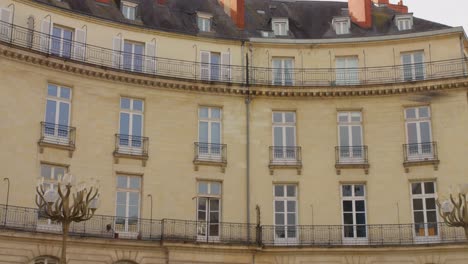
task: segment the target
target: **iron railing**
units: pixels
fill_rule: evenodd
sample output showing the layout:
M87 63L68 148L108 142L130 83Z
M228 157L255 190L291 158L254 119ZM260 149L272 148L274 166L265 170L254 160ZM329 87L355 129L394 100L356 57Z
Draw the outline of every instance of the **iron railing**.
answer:
M227 161L227 145L225 144L206 143L200 142L195 142L194 145L194 161L202 161L215 162L226 163Z
M422 143L403 144L404 162L407 163L425 161L433 161L438 160L437 142L425 142L423 143Z
M336 164L368 164L368 147L366 146L336 146L335 149L335 154Z
M298 165L302 164L302 160L301 147L297 146L270 146L269 149L270 161L270 165Z
M77 128L64 125L45 122L41 122L41 132L39 142L41 144L51 144L64 146L72 148L75 148L76 129Z
M131 135L117 134L115 136L115 147L114 154L121 154L126 155L137 156L148 157L149 139L148 137L135 136Z
M178 242L201 242L269 246L371 246L437 244L448 243L467 242L463 228L449 227L443 223L394 224L374 225L362 225L359 233L351 233L345 230L353 226L330 225L304 225L278 226L220 222L215 224L202 221L179 220L173 219L148 219L95 215L90 220L78 223L72 223L70 227L70 236L95 237L111 239L124 239ZM60 224L41 217L39 209L0 205L0 229L57 234L62 232Z
M69 41L20 26L0 21L0 42L38 52L54 57L75 61L92 65L124 71L161 77L168 77L192 80L200 80L242 84L246 83L246 71L249 71L249 85L294 86L332 86L355 85L366 85L409 82L415 81L468 76L468 58L463 58L402 65L375 67L351 68L342 69L338 68L290 68L248 67L236 65L230 65L214 64L149 56L133 53L127 53L75 41Z

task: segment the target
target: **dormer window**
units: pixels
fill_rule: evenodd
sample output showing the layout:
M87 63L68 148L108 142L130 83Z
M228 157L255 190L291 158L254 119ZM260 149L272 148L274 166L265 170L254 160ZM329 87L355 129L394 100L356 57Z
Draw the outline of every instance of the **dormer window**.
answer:
M129 20L135 20L137 4L135 3L124 1L122 1L122 13L125 18Z
M211 30L211 25L212 15L205 13L199 13L201 12L197 13L197 22L199 31L204 32L210 32Z
M412 14L407 14L403 15L396 15L395 19L395 23L398 28L399 31L411 30L413 27L413 18Z
M342 35L351 33L350 32L350 25L351 27L350 18L348 17L335 17L334 19L333 17L332 24L334 29L337 35Z
M272 29L276 37L277 36L285 36L288 34L289 30L289 23L287 18L273 18L272 21Z

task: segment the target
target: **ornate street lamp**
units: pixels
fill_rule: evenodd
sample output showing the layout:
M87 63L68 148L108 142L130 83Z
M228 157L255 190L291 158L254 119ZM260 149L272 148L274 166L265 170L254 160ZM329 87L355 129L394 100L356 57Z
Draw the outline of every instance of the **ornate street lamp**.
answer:
M63 232L62 237L62 251L60 263L66 264L66 246L69 228L72 222L79 222L86 221L92 218L100 203L99 196L99 188L97 187L97 183L93 182L89 187L82 183L75 187L76 178L70 174L65 174L62 179L60 176L57 188L50 187L49 189L45 190L43 182L44 182L44 178L41 179L36 189L36 203L40 212L44 214L48 219L61 223Z
M446 224L450 227L463 227L465 231L465 235L468 240L468 206L467 202L466 197L468 193L468 183L460 186L458 197L454 198L452 194L450 194L450 199L447 199L441 202L437 199L437 204L439 209L439 213L442 218Z

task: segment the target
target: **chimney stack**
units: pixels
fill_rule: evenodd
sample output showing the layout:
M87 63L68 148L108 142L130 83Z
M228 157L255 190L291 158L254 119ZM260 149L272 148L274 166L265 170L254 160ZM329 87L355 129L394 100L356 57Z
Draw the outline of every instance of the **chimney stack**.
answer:
M245 0L218 0L220 3L224 8L225 13L229 15L236 26L240 29L244 29L245 25Z
M387 5L389 4L389 0L372 0L375 4L382 5Z
M385 5L389 8L397 12L402 13L408 13L408 7L403 4L403 0L399 0L398 4L392 4L388 1L390 0L372 0L375 4L380 5Z
M349 0L348 2L348 6L349 14L351 18L351 21L356 24L363 28L367 29L372 27L372 0ZM388 0L373 0L374 2L379 1L384 2L388 2Z

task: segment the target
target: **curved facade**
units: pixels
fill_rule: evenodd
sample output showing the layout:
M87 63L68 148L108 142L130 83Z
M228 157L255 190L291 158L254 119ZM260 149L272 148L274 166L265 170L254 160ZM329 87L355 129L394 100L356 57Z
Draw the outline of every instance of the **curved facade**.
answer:
M43 177L45 187L54 186L60 176L68 172L85 181L93 178L100 181L101 206L92 220L72 226L68 253L69 263L467 263L466 240L463 229L447 227L438 215L435 201L438 196L447 194L450 187L466 182L468 146L468 43L463 29L449 27L413 17L404 6L378 0L341 3L255 1L105 1L53 1L7 0L1 3L0 41L1 111L3 117L0 158L6 179L0 187L2 195L9 191L8 202L1 202L0 263L55 263L60 254L60 226L42 217L34 202L37 177ZM308 11L323 17L308 20Z

